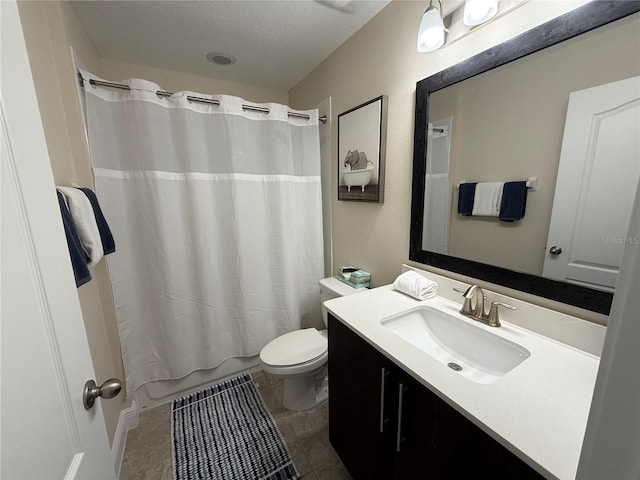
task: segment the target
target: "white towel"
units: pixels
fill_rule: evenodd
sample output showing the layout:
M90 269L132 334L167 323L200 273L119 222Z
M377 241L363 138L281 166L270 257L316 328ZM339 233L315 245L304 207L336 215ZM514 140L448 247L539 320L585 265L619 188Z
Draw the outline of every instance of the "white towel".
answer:
M69 187L56 187L63 194L84 250L88 259L88 266L92 268L104 255L100 233L97 224L92 206L86 195L80 189Z
M498 216L499 214L503 190L504 182L483 182L476 185L472 215L477 216Z
M394 289L420 300L425 300L433 297L437 294L438 284L413 271L407 271L397 277L393 284Z

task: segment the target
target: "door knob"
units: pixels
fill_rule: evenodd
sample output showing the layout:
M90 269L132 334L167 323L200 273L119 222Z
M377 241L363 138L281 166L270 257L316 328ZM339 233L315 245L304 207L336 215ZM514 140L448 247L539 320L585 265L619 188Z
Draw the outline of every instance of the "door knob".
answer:
M94 380L88 380L85 384L83 392L83 401L85 409L88 410L92 408L97 397L101 397L105 399L109 399L118 395L122 388L122 382L116 378L111 378L102 383L100 386L97 386Z
M549 249L549 253L552 255L560 255L562 252L562 248L554 245Z

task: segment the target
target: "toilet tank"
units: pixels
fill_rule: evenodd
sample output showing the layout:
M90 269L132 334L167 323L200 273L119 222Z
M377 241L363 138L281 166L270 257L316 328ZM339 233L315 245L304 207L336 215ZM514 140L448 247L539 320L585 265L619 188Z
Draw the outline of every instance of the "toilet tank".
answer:
M329 278L324 278L319 281L319 285L321 290L321 298L322 316L325 327L328 321L327 316L327 311L324 305L324 302L331 299L362 292L368 289L364 288L357 289L350 286L334 277L327 277Z

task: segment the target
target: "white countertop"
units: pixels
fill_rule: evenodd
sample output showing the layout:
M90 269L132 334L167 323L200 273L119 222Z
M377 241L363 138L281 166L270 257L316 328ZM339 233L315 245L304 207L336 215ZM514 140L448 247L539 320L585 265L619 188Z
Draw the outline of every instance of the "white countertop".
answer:
M487 433L547 478L571 479L575 478L599 363L598 357L504 321L500 328L489 327L458 314L460 304L439 296L425 301L419 301L396 291L389 285L325 302L327 309L350 328ZM460 318L480 328L510 340L528 349L532 355L493 384L481 384L470 381L415 347L381 325L382 319L420 305L428 305Z

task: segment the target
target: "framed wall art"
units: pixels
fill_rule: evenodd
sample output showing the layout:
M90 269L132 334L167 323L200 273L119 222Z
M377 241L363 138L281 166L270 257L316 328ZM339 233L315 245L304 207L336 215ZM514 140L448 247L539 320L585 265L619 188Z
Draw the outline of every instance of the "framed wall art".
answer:
M382 95L338 115L338 200L343 200L382 203L384 198L384 179L385 167L387 103L388 99L387 95Z

